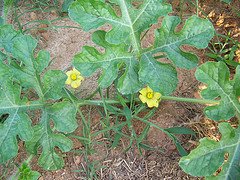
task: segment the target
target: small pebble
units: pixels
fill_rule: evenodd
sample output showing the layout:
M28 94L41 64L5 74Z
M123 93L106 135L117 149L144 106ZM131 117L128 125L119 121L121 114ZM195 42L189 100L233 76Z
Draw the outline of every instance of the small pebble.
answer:
M41 33L41 35L47 42L49 40L50 36L48 32L43 32L45 33Z
M76 156L74 162L75 160L75 164L78 165L81 163L81 157L80 156Z
M36 13L35 12L31 12L30 15L31 20L37 20L38 18Z

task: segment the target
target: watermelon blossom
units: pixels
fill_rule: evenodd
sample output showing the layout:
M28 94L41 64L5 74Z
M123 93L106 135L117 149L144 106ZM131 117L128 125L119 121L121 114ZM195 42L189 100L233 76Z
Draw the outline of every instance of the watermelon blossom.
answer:
M161 98L161 94L157 92L154 92L148 85L145 89L144 87L140 92L139 90L140 94L139 96L140 100L144 103L147 103L147 106L151 108L154 107L158 107L158 105L161 99L159 98Z
M72 88L78 88L81 84L82 80L84 80L84 79L81 75L81 74L78 70L74 68L75 69L66 72L66 74L68 77L65 83L65 84L70 85L71 85Z

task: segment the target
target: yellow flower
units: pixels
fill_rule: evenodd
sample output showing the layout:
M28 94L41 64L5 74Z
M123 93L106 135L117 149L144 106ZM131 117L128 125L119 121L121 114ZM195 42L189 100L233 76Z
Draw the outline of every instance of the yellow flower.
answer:
M71 85L72 88L77 88L81 85L81 81L85 79L82 77L80 72L74 68L75 69L66 72L66 73L68 77L65 83L65 84L70 85Z
M148 107L158 107L159 101L160 103L161 94L157 92L154 92L151 88L147 86L148 87L144 88L140 91L139 90L140 94L139 96L140 100L144 103L147 103Z

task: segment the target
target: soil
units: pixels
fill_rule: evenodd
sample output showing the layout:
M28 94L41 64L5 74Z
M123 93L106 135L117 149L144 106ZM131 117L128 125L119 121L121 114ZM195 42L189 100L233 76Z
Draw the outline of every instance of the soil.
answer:
M86 179L95 179L90 175L96 175L98 179L114 179L119 180L142 179L146 180L151 179L155 180L164 179L184 180L185 179L200 179L186 174L179 168L178 163L180 157L173 142L162 132L151 127L145 142L156 149L154 150L143 150L142 156L134 145L128 152L124 151L129 143L124 137L116 148L109 148L109 141L102 136L96 138L97 143L92 146L96 152L92 155L85 156L78 151L84 149L83 144L74 138L74 150L64 155L65 165L63 169L51 172L42 170L37 164L37 160L35 157L32 162L32 168L40 172L41 174L40 180L63 180ZM163 128L181 126L193 128L198 133L196 138L189 136L179 136L179 140L188 151L194 148L197 144L198 138L205 136L214 137L216 124L206 119L203 114L203 106L195 104L182 103L169 101L167 102L162 102L156 113L149 121L153 122ZM43 48L49 51L51 55L52 62L49 68L65 70L71 68L71 61L74 55L79 52L84 45L94 45L91 39L92 32L85 32L79 28L50 28L50 30L31 30L31 34L39 40L39 48ZM199 5L205 13L199 12L200 16L209 16L219 33L226 33L231 32L231 36L239 41L240 39L240 18L233 14L236 12L230 8L233 7L240 10L240 4L238 0L233 1L231 6L221 3L217 0L210 0L206 1L202 0ZM194 76L195 69L190 71L178 69L179 85L174 95L185 97L199 97L198 90L201 86L196 80ZM93 92L97 87L97 80L101 72L97 72L92 76L85 79L81 86L76 92L81 97L85 97ZM56 11L42 13L36 12L30 12L24 15L20 20L22 23L40 19L46 19L51 20L59 17ZM6 179L16 172L14 164L22 162L28 157L21 143L19 145L19 155L15 158L14 162L9 162L8 166L10 167L6 173ZM174 10L174 14L182 15L183 20L191 15L196 13L196 9L189 3L185 3L182 14L179 13L179 1L173 0L172 3ZM100 129L100 121L102 118L99 112L103 110L98 108L92 108L91 113L92 124L91 128L94 133ZM67 18L64 18L53 23L54 26L66 26L77 27L79 26ZM197 50L187 47L198 55L201 63L209 59L205 57L205 50ZM147 47L153 40L153 31L149 31L144 41ZM134 128L139 135L143 129L144 124L135 121ZM90 169L89 164L93 165L94 161L96 170L88 173L80 171L83 169ZM79 127L74 134L81 135L81 120L79 117ZM89 107L83 109L86 115L89 111ZM0 166L0 173L7 169ZM41 25L41 28L48 28L48 25ZM106 30L110 28L107 26L102 28ZM28 8L23 5L22 10Z

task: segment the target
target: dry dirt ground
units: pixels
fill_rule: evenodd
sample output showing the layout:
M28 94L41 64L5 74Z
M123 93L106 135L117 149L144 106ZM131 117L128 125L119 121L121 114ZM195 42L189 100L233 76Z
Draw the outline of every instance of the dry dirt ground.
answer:
M118 147L113 149L109 148L109 142L102 136L97 139L98 144L94 145L95 153L88 156L88 164L83 154L71 152L66 153L64 169L52 172L48 172L43 170L37 166L36 159L33 159L32 164L33 169L41 173L41 180L64 180L87 179L86 172L81 172L82 169L90 169L89 166L96 162L96 174L99 179L114 179L119 180L124 179L128 180L133 179L151 179L155 180L168 179L178 180L189 179L199 179L186 174L179 168L178 163L180 157L172 141L163 133L156 129L151 128L146 141L149 145L156 147L154 151L146 150L141 156L136 147L132 147L128 152L123 152L129 143L126 139L122 139ZM48 50L51 54L52 62L49 68L65 70L71 67L71 61L74 55L81 50L83 45L94 45L91 40L91 32L85 32L78 28L56 28L58 29L48 28L51 30L31 30L30 33L34 36L39 39L39 47ZM205 136L215 137L215 124L205 118L202 112L203 106L195 104L172 102L162 102L159 108L151 121L163 128L178 126L192 127L198 134L198 138ZM239 17L236 16L230 6L220 3L216 0L211 0L207 1L199 1L199 5L205 13L212 21L219 32L224 33L231 31L233 37L239 40L240 36ZM178 70L179 84L177 90L174 95L185 97L199 97L197 92L200 85L195 79L194 75L195 69L190 71L184 70ZM85 97L98 87L96 82L100 72L96 72L92 77L85 79L81 86L76 92L81 97ZM55 10L48 13L30 12L25 14L20 20L22 23L40 19L46 19L51 20L59 17ZM183 19L185 19L192 14L196 13L196 9L192 7L191 3L186 3L181 14L179 8L179 1L171 1L174 7L174 14L182 15ZM196 146L198 140L190 136L178 136L185 148L189 151ZM97 108L91 109L92 127L92 131L97 131L100 127L99 122L101 118ZM53 22L53 26L72 26L77 27L78 25L66 18ZM19 156L13 162L18 163L23 161L27 158L26 153L20 144ZM206 61L206 57L204 56L205 50L199 51L193 50L199 55L200 63ZM78 140L74 139L74 150L84 150L83 146ZM134 123L134 128L138 134L145 126L140 123ZM145 43L151 43L153 39L153 33L151 32L145 38ZM233 6L240 10L240 4L238 0L234 0ZM17 169L13 167L7 174L8 178ZM81 125L76 132L77 136L81 134ZM83 111L87 114L90 108L86 107ZM199 12L200 17L205 15L201 12ZM22 10L28 8L22 5ZM40 27L47 28L46 24ZM79 117L79 125L82 121ZM110 27L104 27L105 30Z

